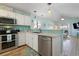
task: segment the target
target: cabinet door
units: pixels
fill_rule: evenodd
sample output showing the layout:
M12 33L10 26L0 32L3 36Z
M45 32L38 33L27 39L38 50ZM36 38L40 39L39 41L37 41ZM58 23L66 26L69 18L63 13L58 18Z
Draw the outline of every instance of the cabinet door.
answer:
M17 24L20 25L24 25L24 22L23 15L16 13L15 12L15 17L17 20Z
M32 48L33 44L33 40L32 35L31 33L26 32L26 43L28 46Z
M0 9L0 17L3 17L14 18L14 13L11 11Z
M31 25L31 17L29 16L24 15L24 21L25 25Z
M29 45L32 49L33 45L33 38L31 32L29 35Z
M25 36L25 32L19 32L18 35L19 36L18 39L19 42L18 43L19 46L26 44Z
M36 51L38 51L38 35L36 34L30 33L26 33L26 44L32 48Z
M11 11L7 11L8 13L7 17L15 19L15 13Z
M7 17L8 16L8 12L6 10L0 9L0 17Z
M30 33L26 32L26 37L25 35L26 39L26 44L29 45L29 34Z
M33 47L32 48L36 51L38 51L38 35L37 34L34 34L32 35L33 39Z
M31 34L27 32L26 35L26 44L31 47L32 47L32 39Z
M52 45L52 49L53 49L52 53L54 56L58 56L62 55L62 41L61 37L57 36L53 36L55 37L52 37L52 43L53 41Z

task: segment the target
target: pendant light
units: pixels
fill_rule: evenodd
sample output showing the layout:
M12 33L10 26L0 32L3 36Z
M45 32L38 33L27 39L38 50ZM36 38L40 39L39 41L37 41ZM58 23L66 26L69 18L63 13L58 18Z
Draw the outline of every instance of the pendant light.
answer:
M52 3L48 3L47 6L48 4L48 14L51 15L52 14L51 7Z
M62 22L64 19L65 18L61 18Z
M36 12L38 11L35 10L33 11L35 15L34 17L36 20Z

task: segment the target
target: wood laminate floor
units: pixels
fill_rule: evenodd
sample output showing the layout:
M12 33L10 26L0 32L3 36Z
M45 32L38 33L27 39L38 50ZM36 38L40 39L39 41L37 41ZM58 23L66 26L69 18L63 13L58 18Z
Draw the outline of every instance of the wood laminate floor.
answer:
M16 48L12 50L5 52L0 54L0 56L23 56L27 46L21 46L23 47Z
M0 56L38 56L38 53L37 53L32 49L26 46L21 46L23 47L19 47L10 51L6 52L0 54Z

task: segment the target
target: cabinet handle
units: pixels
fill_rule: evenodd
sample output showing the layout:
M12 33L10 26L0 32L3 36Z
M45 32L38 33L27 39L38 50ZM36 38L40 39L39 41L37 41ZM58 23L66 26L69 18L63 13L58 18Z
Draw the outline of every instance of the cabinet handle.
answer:
M3 41L1 42L0 43L4 43L8 41ZM17 40L13 40L10 42L15 41Z

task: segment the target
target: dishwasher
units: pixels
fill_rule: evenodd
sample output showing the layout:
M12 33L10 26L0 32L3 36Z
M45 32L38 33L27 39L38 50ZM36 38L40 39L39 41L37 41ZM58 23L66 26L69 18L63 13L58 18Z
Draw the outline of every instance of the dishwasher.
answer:
M39 35L38 38L38 51L41 56L52 56L52 37L51 36Z

